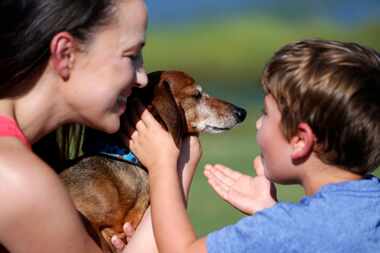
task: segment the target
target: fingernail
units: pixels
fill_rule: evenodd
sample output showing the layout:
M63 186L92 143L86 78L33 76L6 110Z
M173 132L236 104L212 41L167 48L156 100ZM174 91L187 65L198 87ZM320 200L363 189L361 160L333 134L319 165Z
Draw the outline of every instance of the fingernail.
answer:
M129 223L125 223L123 229L127 232L132 232L133 230L133 228L131 224Z
M111 239L111 241L115 248L120 249L124 248L123 247L123 242L119 239L121 238L118 238L115 234Z

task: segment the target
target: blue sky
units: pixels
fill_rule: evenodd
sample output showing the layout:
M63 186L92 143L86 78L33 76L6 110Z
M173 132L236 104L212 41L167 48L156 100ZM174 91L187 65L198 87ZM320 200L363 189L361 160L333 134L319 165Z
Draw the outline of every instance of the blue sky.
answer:
M380 0L147 0L151 24L179 24L196 22L200 20L215 19L245 15L258 15L275 16L287 19L298 19L311 18L330 19L340 23L349 25L371 21L380 21Z

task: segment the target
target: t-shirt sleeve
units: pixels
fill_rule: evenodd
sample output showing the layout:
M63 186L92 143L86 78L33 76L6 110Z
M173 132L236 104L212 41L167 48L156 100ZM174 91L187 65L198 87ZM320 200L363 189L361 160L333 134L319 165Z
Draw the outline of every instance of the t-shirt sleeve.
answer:
M219 253L260 252L301 252L299 248L297 248L296 235L300 231L297 231L297 221L295 221L289 211L289 206L285 204L278 204L271 208L266 209L251 216L245 217L235 224L223 228L209 234L206 241L208 253Z

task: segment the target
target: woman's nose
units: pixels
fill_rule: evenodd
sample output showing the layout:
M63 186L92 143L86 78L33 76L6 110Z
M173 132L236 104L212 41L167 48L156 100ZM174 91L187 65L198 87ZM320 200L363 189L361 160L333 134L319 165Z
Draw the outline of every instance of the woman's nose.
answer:
M136 75L136 86L140 88L141 88L145 87L148 83L148 79L147 74L144 68L143 67L139 69L138 68Z

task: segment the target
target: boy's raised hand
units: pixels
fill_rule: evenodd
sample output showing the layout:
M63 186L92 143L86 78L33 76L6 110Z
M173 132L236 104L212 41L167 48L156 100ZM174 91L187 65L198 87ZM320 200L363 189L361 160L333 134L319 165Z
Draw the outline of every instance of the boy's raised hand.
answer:
M271 207L276 204L276 190L274 184L267 179L264 174L264 169L259 155L254 161L253 166L256 172L256 176L252 177L233 170L222 165L206 165L204 173L208 180L208 182L218 195L230 204L244 213L248 214L252 214L263 209Z

